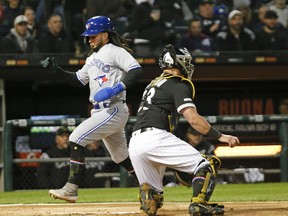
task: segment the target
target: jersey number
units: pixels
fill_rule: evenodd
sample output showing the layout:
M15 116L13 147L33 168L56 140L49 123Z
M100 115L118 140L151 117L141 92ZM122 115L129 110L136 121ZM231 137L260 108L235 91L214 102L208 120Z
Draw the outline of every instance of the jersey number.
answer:
M145 110L144 111L148 109L149 108L144 105L148 104L148 105L152 104L152 99L155 94L155 92L156 92L154 87L150 88L149 90L147 89L144 91L142 99L141 106L139 107L138 112L140 112L141 110Z

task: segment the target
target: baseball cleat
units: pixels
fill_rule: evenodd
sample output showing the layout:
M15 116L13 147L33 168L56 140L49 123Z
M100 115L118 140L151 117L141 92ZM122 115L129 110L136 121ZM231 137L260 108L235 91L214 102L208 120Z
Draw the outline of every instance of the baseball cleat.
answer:
M66 201L71 203L75 203L77 201L78 197L78 190L73 188L73 184L69 183L66 183L66 184L63 188L54 190L54 189L48 191L49 195L55 199L65 200Z
M219 205L213 204L212 205L203 203L194 203L192 202L189 207L189 210L190 216L209 216L224 215L224 207L223 205Z
M142 183L140 187L139 198L140 204L141 202L140 210L146 212L147 215L150 216L155 216L157 212L158 209L162 207L163 203L163 197L162 193L158 193L152 189L150 185L146 183Z

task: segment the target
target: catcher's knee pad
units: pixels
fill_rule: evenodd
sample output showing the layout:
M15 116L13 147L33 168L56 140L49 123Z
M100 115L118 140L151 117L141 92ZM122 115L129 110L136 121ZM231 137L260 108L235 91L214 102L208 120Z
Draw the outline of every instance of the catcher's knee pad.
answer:
M177 171L179 170L174 170L175 180L176 178L177 182L185 186L190 187L192 186L193 175L185 172ZM209 157L206 155L202 154L203 157L210 163L212 174L216 177L218 171L221 165L221 162L219 158L215 156ZM198 165L198 170L201 170L201 167L200 169Z
M213 156L209 158L203 162L200 162L198 166L195 170L194 175L192 182L193 193L192 202L201 203L205 203L209 201L214 190L217 180L217 171L221 164L220 160L217 157Z
M140 186L139 195L138 193L140 204L141 204L140 209L141 210L145 211L149 216L151 215L152 216L156 215L158 209L162 207L164 199L163 192L158 192L153 189L148 183L142 183Z
M209 156L208 160L210 163L212 170L214 176L216 177L218 171L221 166L221 164L222 164L220 159L218 157L214 156L210 157Z

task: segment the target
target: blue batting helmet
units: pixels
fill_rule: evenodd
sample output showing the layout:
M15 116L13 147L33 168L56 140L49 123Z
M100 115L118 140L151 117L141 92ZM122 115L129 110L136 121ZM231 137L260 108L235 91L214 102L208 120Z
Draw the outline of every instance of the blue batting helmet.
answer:
M103 16L97 16L90 18L86 23L86 31L81 34L81 36L86 36L95 35L99 33L107 31L111 31L115 29L114 28L112 22L109 17Z

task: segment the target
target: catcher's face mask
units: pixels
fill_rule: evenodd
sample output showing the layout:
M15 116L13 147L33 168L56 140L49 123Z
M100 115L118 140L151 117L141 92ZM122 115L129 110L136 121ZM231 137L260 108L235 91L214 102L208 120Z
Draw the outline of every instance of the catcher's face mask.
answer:
M159 65L162 70L165 69L178 68L183 76L186 78L191 79L194 71L194 65L190 62L192 62L192 57L189 52L186 48L174 48L173 45L169 44L165 46L160 54L159 59Z

